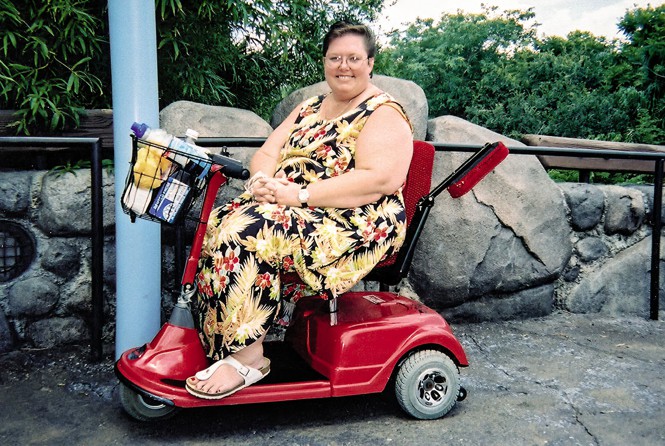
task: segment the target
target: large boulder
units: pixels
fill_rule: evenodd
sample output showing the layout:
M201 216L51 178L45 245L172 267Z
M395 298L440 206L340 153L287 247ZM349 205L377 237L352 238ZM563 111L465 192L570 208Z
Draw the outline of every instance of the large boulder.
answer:
M184 135L187 129L194 129L199 133L199 137L231 137L254 138L267 138L271 133L273 129L265 120L251 111L234 108L201 104L188 101L177 101L164 108L160 113L160 126L168 132L175 135ZM251 159L257 148L241 147L230 147L227 151L231 157L241 161L247 168ZM238 180L231 180L227 187L223 189L220 195L220 200L225 200L236 196L241 191L242 182ZM221 147L210 148L211 152L220 153Z
M164 108L160 113L160 126L168 132L175 135L184 135L187 129L194 129L199 133L199 137L231 137L254 138L265 138L269 136L273 129L264 119L250 111L241 109L219 106L214 106L186 101L177 101ZM245 165L249 165L249 161L257 149L255 148L240 147L228 149L230 156L242 161ZM221 148L210 148L211 152L219 153Z
M208 105L187 101L176 101L160 111L160 126L168 132L175 135L184 135L187 129L193 129L199 132L199 137L267 137L273 129L266 121L251 111L235 108Z
M554 287L545 285L552 284L560 275L572 254L571 231L567 221L567 208L561 191L549 177L538 160L534 156L511 155L468 194L458 199L453 199L445 192L439 195L419 243L408 280L411 286L425 303L439 309L456 307L455 315L465 319L482 320L501 318L540 316L552 307ZM444 143L477 144L500 140L510 146L519 146L523 144L453 116L445 116L429 121L428 140ZM433 182L438 183L458 167L470 155L463 153L436 152ZM496 304L496 312L486 309ZM509 305L512 300L520 305Z
M424 91L414 82L386 76L377 75L372 78L372 83L395 98L404 108L414 128L414 138L421 140L425 139L427 127L428 111L428 103ZM299 104L306 99L318 95L331 92L327 82L323 81L316 84L294 91L278 104L273 113L271 120L271 125L276 128L293 110Z

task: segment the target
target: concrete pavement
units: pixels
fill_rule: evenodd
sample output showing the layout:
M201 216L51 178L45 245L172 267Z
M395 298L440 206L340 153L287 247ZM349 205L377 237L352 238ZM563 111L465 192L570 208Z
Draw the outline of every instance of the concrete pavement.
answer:
M388 398L382 395L182 411L172 420L150 424L136 422L126 416L120 407L111 358L95 365L87 360L87 347L74 346L59 350L13 352L0 356L0 445L90 445L169 444L200 445L221 443L229 445L540 445L665 445L665 322L640 319L558 313L543 318L520 321L452 325L469 358L471 366L462 370L462 382L470 394L445 417L434 421L412 421Z

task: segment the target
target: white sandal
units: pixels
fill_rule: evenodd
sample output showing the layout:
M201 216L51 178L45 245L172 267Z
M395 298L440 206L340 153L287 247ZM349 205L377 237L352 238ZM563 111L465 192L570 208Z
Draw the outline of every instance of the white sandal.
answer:
M186 390L191 394L197 397L211 400L224 398L237 392L263 379L270 371L270 359L264 358L266 365L259 369L254 368L243 365L233 357L229 356L216 362L206 369L198 372L193 376L199 381L204 381L210 378L221 365L226 364L231 366L243 377L244 383L237 386L223 393L208 393L195 388L191 382L191 378L187 379L186 384Z

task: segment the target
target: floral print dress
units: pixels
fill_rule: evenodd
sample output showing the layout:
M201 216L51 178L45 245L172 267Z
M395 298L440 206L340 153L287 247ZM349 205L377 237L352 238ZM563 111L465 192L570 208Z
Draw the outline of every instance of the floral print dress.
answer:
M373 269L375 265L402 245L406 231L406 219L401 189L370 204L354 208L295 207L255 202L248 191L213 212L209 221L197 273L196 321L206 353L212 360L218 360L245 347L262 336L277 318L281 300L294 302L303 295L322 294L324 298L336 296L349 290ZM332 120L323 119L319 111L325 95L313 97L303 103L293 129L281 152L277 168L284 171L290 181L304 185L340 175L354 169L356 140L365 123L375 109L384 105L394 107L409 121L401 106L388 94L380 93L366 100L356 108ZM281 284L281 273L296 271L304 284Z

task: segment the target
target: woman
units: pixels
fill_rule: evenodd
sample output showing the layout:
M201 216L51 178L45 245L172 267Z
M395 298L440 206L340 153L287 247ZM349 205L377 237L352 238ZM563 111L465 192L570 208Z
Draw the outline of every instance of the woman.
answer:
M214 399L223 398L263 378L270 371L270 361L263 356L263 340L278 311L281 293L279 275L282 271L296 271L312 293L327 293L330 297L348 291L382 259L400 247L405 235L405 216L401 191L412 155L412 128L401 106L370 82L374 65L375 41L368 27L340 22L331 27L323 42L325 77L331 92L305 101L297 107L271 135L253 157L249 167L253 175L246 185L246 192L225 206L217 217L210 220L197 276L198 292L197 310L200 335L208 356L218 362L187 380L187 391L201 398Z

